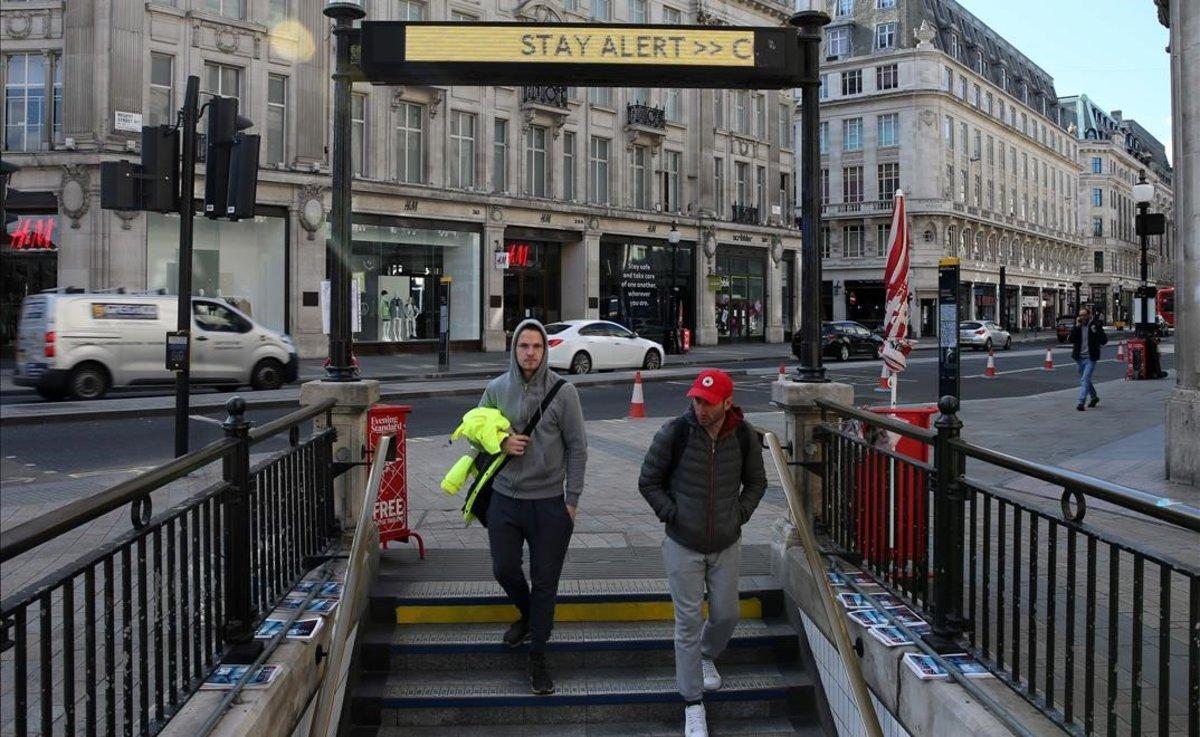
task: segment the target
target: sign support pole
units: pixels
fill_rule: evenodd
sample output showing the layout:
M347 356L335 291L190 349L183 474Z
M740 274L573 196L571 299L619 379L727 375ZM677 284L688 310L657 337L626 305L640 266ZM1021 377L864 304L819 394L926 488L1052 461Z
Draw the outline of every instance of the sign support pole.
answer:
M190 328L192 320L191 295L192 291L195 169L197 150L196 127L198 123L199 77L192 75L187 78L182 115L182 149L180 180L180 225L178 267L178 295L176 340L182 342L182 360L175 374L175 456L180 457L188 453L189 443L188 431L190 408Z

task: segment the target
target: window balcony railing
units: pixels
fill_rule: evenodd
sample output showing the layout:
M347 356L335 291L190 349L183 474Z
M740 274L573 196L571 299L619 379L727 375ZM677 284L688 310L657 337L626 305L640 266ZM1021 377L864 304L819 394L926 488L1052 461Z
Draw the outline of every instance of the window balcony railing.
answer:
M522 105L530 104L563 110L568 110L567 86L524 86L522 90Z
M736 204L732 206L732 222L742 224L747 224L756 225L760 224L759 209L756 207L745 206Z
M627 105L627 125L658 130L666 130L665 110L640 103L632 103Z

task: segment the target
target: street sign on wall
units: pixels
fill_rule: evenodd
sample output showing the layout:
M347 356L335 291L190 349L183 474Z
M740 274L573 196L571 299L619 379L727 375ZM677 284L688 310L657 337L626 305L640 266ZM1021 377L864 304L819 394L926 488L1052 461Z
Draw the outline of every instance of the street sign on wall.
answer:
M672 87L716 87L741 85L757 89L794 87L799 83L801 63L796 32L791 28L674 26L658 25L401 22L365 21L361 29L361 68L369 82L384 84L536 85L558 84L567 79L579 86L659 86L668 78Z

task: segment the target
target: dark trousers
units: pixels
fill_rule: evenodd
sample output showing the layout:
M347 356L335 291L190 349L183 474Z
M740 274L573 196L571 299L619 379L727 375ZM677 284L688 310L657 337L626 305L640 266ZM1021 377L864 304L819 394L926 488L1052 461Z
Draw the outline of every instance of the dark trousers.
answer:
M492 497L488 510L488 534L494 577L523 616L530 619L531 651L542 652L552 632L558 583L574 525L562 497L531 500L519 500L497 493ZM522 567L523 548L526 542L529 546L531 584L527 582Z

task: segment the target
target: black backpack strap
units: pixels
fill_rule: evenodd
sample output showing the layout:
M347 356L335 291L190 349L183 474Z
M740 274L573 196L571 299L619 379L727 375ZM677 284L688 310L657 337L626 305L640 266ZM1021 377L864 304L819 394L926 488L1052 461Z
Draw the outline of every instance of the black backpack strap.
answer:
M530 420L522 434L526 436L531 436L540 420L558 392L566 382L565 380L560 378L545 396L538 410Z
M681 416L672 420L672 432L671 461L667 475L671 476L680 463L684 451L688 440L690 436L690 429L689 424L685 416Z

